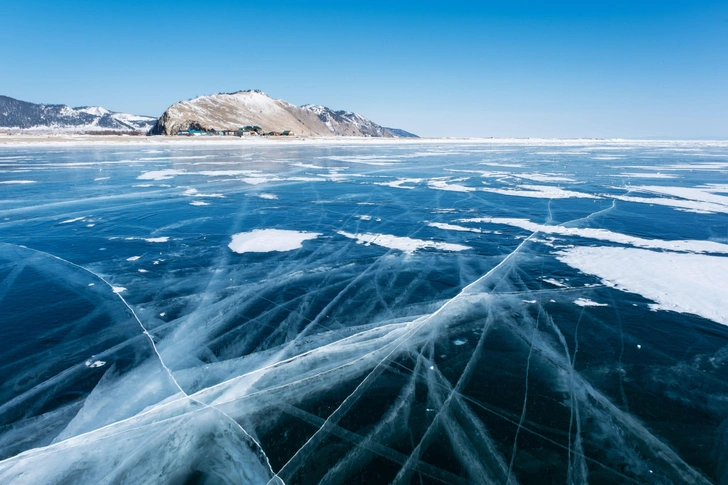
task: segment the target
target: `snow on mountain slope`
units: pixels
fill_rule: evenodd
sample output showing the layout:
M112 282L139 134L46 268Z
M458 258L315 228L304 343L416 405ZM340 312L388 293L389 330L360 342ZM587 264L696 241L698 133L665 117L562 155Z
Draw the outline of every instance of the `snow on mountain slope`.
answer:
M260 90L250 90L233 93L222 93L199 97L191 100L177 103L168 108L152 129L150 133L172 135L180 131L191 129L217 132L225 130L236 130L247 125L256 125L261 127L264 132L290 130L296 134L307 136L353 136L398 137L395 131L382 127L355 113L344 111L334 111L326 107L317 105L306 105L299 107L282 100L274 100Z
M27 130L39 132L48 131L78 132L89 131L138 131L145 132L149 130L156 120L152 117L113 112L98 106L72 108L65 105L50 105L30 103L5 96L0 96L0 127L21 130Z

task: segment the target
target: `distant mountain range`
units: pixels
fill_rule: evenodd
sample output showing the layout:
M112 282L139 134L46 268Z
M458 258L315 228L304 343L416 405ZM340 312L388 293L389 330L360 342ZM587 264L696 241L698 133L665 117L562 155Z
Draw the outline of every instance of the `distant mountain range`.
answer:
M35 104L0 95L0 127L12 129L45 132L55 131L73 133L103 131L130 132L128 131L148 132L157 120L153 117L113 112L99 106L73 108L66 105L56 104Z
M352 136L375 137L418 137L403 130L389 128L381 126L356 113L345 111L335 111L321 105L304 105L299 107L282 100L276 100L259 90L250 90L231 93L219 93L176 103L167 109L151 130L152 134L174 135L181 131L192 129L210 132L233 131L245 126L259 126L263 132L289 130L298 135L311 136Z
M400 129L383 127L354 112L333 110L322 105L306 105L298 107L282 100L274 100L258 89L231 93L220 93L179 102L169 107L160 118L113 112L98 106L73 108L66 105L54 104L36 104L0 95L0 127L13 130L43 133L52 132L76 133L113 131L118 132L140 132L161 135L175 135L181 131L194 130L209 132L235 131L245 126L258 126L262 132L282 132L288 130L297 135L312 136L352 136L401 138L418 136Z

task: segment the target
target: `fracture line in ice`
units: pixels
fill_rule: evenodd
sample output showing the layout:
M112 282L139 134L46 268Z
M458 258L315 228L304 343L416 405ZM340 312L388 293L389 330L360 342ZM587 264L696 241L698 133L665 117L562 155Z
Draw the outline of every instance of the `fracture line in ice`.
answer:
M34 251L78 268L91 274L110 287L128 309L141 328L143 333L148 339L161 365L170 378L172 382L186 398L200 405L204 408L210 409L221 414L239 428L243 432L246 437L254 443L266 461L267 466L273 476L269 483L284 483L278 476L273 469L268 458L259 442L244 429L239 423L226 413L214 406L201 401L185 392L176 379L171 371L164 362L153 338L139 318L134 310L119 292L114 291L114 286L102 276L89 269L60 257L40 250L29 248Z
M534 233L520 243L514 251L510 253L497 265L482 276L468 285L457 295L449 300L433 313L412 322L412 328L397 340L400 340L394 347L372 370L326 419L321 427L305 442L279 471L279 475L293 474L300 466L298 458L311 443L318 444L322 438L321 433L332 423L336 423L351 407L361 394L371 385L371 381L380 375L384 370L383 364L391 359L395 352L414 334L422 327L467 293L474 287L485 280L507 262L511 260L536 233ZM292 472L289 467L295 467Z

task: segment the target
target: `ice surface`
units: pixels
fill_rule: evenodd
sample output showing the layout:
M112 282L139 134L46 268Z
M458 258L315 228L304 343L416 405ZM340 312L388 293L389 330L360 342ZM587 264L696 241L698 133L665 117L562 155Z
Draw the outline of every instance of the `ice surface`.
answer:
M119 144L66 141L56 144L0 146L2 175L24 170L37 184L3 184L0 216L0 483L396 483L400 484L533 483L723 483L727 481L728 316L725 303L728 269L727 142L598 140L242 140L142 140Z

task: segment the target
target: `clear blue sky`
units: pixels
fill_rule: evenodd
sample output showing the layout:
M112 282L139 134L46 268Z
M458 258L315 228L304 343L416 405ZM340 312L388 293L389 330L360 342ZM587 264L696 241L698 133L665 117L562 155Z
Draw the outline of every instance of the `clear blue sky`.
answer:
M315 103L359 112L382 125L398 127L426 136L665 137L728 137L728 0L658 1L432 1L393 2L257 1L17 1L4 0L0 6L0 94L34 102L103 106L112 110L159 116L169 104L199 95L256 88L295 104Z

